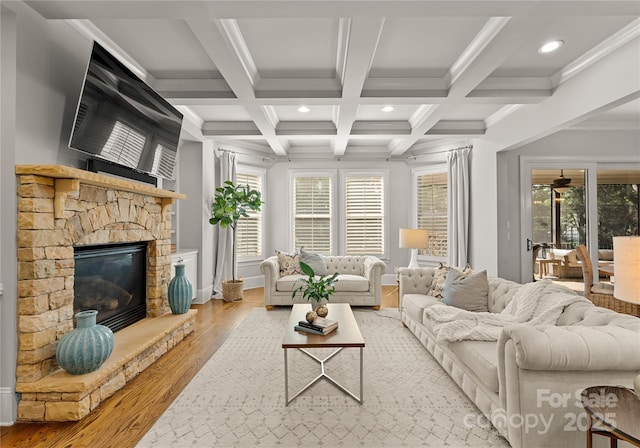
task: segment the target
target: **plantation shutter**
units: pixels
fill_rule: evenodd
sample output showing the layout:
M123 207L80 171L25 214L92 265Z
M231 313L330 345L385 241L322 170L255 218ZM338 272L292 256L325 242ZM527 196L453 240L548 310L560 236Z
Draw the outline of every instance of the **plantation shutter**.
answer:
M419 249L419 254L428 256L439 257L447 257L447 212L448 208L447 191L447 172L441 172L439 173L425 174L417 176L417 227L423 229L427 229L429 233L429 249Z
M124 165L130 167L138 167L146 141L146 137L124 123L117 121L114 126L110 135L100 155L110 160Z
M261 212L248 211L249 217L241 217L238 223L236 231L236 248L238 256L262 256L262 220ZM249 174L238 173L236 176L236 184L241 185L249 185L250 189L256 190L262 193L262 180L261 176Z
M303 246L307 251L330 255L331 251L331 177L295 177L293 181L294 185L293 197L294 213L294 243L296 250Z
M345 243L347 255L384 255L384 178L380 176L347 176L345 182L345 199L346 221Z

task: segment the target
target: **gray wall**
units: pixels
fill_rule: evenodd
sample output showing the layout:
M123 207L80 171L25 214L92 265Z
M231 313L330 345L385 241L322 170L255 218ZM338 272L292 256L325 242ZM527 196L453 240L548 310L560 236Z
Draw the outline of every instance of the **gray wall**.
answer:
M15 418L15 366L17 341L16 316L16 188L14 165L19 164L64 164L78 166L82 157L66 148L73 117L92 43L81 37L63 21L46 21L22 3L2 3L2 42L2 130L0 158L0 197L2 212L0 223L0 282L4 287L1 306L0 326L1 330L0 377L0 422L4 424L11 423Z
M497 188L498 206L497 210L498 256L499 276L516 281L524 281L529 279L521 279L523 243L521 239L521 213L520 166L522 156L543 158L551 162L573 161L577 160L585 162L621 162L640 163L640 134L636 131L562 131L514 150L497 153Z

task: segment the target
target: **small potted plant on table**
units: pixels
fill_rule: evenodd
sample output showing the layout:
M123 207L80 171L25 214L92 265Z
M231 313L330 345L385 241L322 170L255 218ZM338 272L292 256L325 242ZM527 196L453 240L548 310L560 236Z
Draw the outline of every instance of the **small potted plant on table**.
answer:
M306 263L300 261L300 266L302 271L308 278L299 278L296 282L301 284L292 293L292 299L294 299L298 293L301 293L301 297L311 301L312 308L318 316L325 317L328 312L325 302L329 302L330 296L336 291L334 286L337 281L338 272L330 276L316 276L313 269Z

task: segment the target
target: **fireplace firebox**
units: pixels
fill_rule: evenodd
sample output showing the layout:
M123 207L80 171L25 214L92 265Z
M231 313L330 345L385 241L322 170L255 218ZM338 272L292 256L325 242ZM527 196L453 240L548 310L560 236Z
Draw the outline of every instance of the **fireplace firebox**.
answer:
M126 244L117 244L82 246L74 247L75 272L74 289L74 314L82 310L94 309L98 311L96 322L106 326L115 332L146 317L146 267L147 243L130 243Z

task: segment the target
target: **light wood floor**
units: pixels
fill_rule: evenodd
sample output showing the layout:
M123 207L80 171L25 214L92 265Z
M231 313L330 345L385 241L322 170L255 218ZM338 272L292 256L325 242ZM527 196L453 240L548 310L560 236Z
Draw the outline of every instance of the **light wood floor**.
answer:
M263 306L263 289L246 290L242 301L228 303L221 300L212 300L202 305L193 305L198 311L194 333L183 340L180 344L103 403L80 422L58 423L19 423L9 427L0 427L0 447L5 448L13 447L50 448L66 447L73 448L84 447L117 448L134 447L202 367L209 360L230 334L253 308ZM397 286L383 286L382 307L398 307Z

